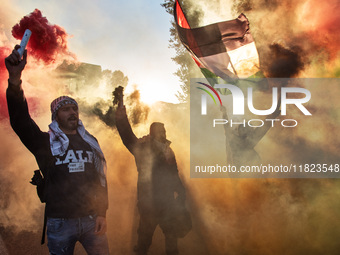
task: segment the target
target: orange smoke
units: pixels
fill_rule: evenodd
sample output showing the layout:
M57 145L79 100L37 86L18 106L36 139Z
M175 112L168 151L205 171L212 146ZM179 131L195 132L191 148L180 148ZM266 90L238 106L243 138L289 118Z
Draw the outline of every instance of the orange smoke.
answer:
M305 2L302 6L302 13L300 18L300 22L304 24L305 31L312 42L319 46L319 50L326 50L328 53L331 60L337 57L340 49L340 44L338 43L340 39L340 29L339 25L340 21L340 15L337 15L338 11L340 7L340 2L336 0L324 1L310 0Z

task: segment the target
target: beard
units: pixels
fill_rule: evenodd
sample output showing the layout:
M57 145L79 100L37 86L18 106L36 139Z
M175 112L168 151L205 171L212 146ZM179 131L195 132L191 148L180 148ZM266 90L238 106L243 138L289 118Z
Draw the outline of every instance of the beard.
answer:
M58 120L59 127L63 130L71 131L75 131L77 129L78 125L79 118L73 116L63 120Z

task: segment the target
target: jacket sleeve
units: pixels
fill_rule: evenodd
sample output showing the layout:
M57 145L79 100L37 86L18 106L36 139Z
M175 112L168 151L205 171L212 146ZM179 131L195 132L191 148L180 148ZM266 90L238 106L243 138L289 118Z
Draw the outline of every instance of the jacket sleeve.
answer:
M107 182L105 186L106 187L99 185L98 189L97 198L97 206L96 204L97 212L98 216L101 216L106 217L106 212L108 208L108 193Z
M108 209L108 204L109 206L108 199L108 195L107 178L105 178L105 186L102 186L101 183L100 178L98 173L98 181L96 191L96 195L95 204L96 212L98 216L106 217L106 212ZM88 135L92 137L98 144L99 146L99 143L96 137L95 138L92 134L88 133Z
M7 102L11 126L22 142L35 156L41 147L41 143L44 139L44 135L47 133L42 132L36 124L31 118L29 112L27 103L22 87L14 85L9 82L8 87L6 92Z
M134 149L136 142L137 144L138 139L133 132L130 124L128 120L126 112L125 107L123 108L118 108L116 112L116 124L118 132L121 138L123 143L132 154L134 154Z
M186 198L186 192L182 182L179 176L179 173L176 160L175 155L172 149L170 148L169 148L172 155L171 158L172 158L169 163L170 166L172 167L173 171L172 171L174 183L174 191L177 192L178 196L178 200L184 202Z

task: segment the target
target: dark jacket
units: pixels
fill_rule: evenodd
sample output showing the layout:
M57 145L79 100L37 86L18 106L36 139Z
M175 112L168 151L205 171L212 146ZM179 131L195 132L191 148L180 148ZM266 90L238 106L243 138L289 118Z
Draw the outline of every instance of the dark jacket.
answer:
M58 165L57 157L52 156L50 147L49 134L46 132L42 132L30 116L28 109L27 102L21 87L17 87L9 83L6 95L11 126L23 143L35 157L40 170L42 171L44 177L47 181L46 212L47 217L56 217L67 218L82 217L91 214L96 214L105 217L108 204L107 186L101 187L99 177L93 165L89 163L85 163L85 169L84 173L70 173L65 164ZM92 148L83 140L78 136L71 139L69 148L73 146L80 146L84 149L84 154ZM71 143L75 139L77 145Z
M142 213L161 213L165 210L170 210L173 206L176 200L185 201L185 190L179 177L176 161L174 153L170 147L170 142L168 141L162 144L152 139L149 135L138 139L133 132L126 115L126 113L122 119L116 118L116 125L119 133L124 144L130 152L134 155L138 173L137 193L139 211Z

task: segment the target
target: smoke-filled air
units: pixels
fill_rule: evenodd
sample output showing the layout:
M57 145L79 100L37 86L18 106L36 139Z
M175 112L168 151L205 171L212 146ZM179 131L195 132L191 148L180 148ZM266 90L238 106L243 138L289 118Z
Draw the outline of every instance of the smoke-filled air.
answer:
M60 95L70 95L78 101L81 119L88 130L95 135L106 157L108 169L109 208L107 214L110 254L132 254L137 238L138 213L137 208L137 171L133 157L123 144L116 130L115 117L114 90L120 86L124 88L124 100L131 125L138 138L148 134L150 124L155 121L163 122L178 164L179 174L187 192L187 206L191 213L193 226L188 235L178 240L180 254L189 255L263 255L338 254L340 249L340 183L338 179L262 179L190 178L190 124L188 103L175 103L159 102L149 105L141 100L138 84L130 84L129 71L103 70L100 65L82 62L82 56L74 53L69 49L68 42L73 31L67 31L59 25L50 23L43 10L36 9L22 17L0 10L0 130L2 145L0 149L0 254L48 254L47 245L40 245L43 222L44 206L39 200L34 186L29 183L34 170L38 169L35 159L21 142L10 126L6 101L6 92L8 75L4 61L21 38L26 28L32 29L32 36L27 47L28 62L21 78L31 116L43 131L47 131L51 121L50 102ZM239 1L218 0L208 1L187 0L182 3L188 19L199 26L236 18L241 12L247 16L260 58L261 68L267 77L322 78L335 78L340 76L340 26L339 1L297 0L249 0ZM315 86L309 88L314 99L307 105L314 118L300 118L302 125L288 130L282 127L271 129L257 145L256 150L264 162L283 164L298 162L310 162L339 163L340 141L337 135L340 123L339 106L339 88L332 86L332 91ZM157 227L149 254L164 254L164 235ZM196 73L200 79L199 68L190 63L192 73ZM77 246L74 254L86 254L82 247ZM164 15L172 18L164 8ZM211 143L211 152L215 149Z

